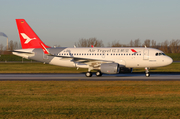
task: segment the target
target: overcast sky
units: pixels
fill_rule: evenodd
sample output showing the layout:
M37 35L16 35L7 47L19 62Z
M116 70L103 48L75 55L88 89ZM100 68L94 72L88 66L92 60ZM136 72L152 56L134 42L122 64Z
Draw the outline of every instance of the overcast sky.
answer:
M130 40L134 40L139 38L142 43L145 39L155 40L158 42L162 42L166 40L180 39L180 0L0 0L0 32L4 32L9 38L9 40L18 41L19 43L19 38L17 29L15 19L21 18L25 19L45 44L52 46L57 45L71 47L81 38L90 38L95 37L100 40L102 40L105 46L107 46L108 42L117 41L123 44L126 44L130 42ZM5 38L0 37L0 43L6 44Z

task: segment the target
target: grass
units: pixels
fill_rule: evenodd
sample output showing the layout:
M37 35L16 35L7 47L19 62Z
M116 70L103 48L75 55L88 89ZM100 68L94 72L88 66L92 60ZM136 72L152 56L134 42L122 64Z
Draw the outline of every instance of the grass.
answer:
M0 86L0 118L66 118L75 118L73 119L82 118L92 118L98 119L105 118L109 119L124 118L143 118L141 119L150 118L180 118L180 81L126 81L59 81L61 82L55 81L1 81Z
M87 72L87 69L81 69L81 67L78 71L76 68L72 68L56 66L47 64L39 63L0 63L0 73L78 73ZM165 67L153 68L150 69L150 72L180 72L180 63L173 63L170 65ZM134 67L133 72L143 72L145 71L144 68L135 68Z
M174 61L180 61L180 53L170 53L166 54L166 55L170 56L173 60Z
M75 68L61 67L47 64L39 63L0 63L0 73L80 73L88 70L86 69L80 69L78 70Z

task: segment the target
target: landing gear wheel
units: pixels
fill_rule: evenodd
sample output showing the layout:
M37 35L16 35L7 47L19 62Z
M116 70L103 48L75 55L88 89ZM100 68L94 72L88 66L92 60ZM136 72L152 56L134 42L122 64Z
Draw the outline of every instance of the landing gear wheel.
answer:
M87 72L85 75L87 76L85 77L91 77L92 75L92 73L91 72Z
M96 75L98 77L102 76L102 74L99 70L98 72L97 70Z
M145 76L148 77L150 76L149 72L149 68L147 67L145 67L145 74L146 72Z
M146 73L146 77L149 77L151 75L148 73Z

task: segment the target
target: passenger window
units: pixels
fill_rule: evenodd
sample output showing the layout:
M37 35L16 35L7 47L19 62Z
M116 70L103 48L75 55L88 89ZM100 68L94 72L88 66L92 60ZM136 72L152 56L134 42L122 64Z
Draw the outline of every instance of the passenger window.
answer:
M154 54L157 56L158 56L158 53Z

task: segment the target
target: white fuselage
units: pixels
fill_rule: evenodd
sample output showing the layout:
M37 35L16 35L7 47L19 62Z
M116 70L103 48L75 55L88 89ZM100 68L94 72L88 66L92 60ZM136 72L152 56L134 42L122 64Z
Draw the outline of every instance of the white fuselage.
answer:
M89 68L94 62L94 65L100 64L104 62L110 62L117 63L122 67L134 68L141 67L159 67L168 65L172 63L172 59L164 54L163 52L157 49L149 48L125 47L120 47L122 48L117 47L114 47L110 48L66 48L62 49L56 48L50 48L48 49L52 54L57 56L49 56L43 53L42 49L25 49L15 50L17 51L30 52L34 53L34 55L30 54L13 52L13 54L29 59L31 59L55 65L69 67ZM132 49L136 51L137 52L133 52Z

